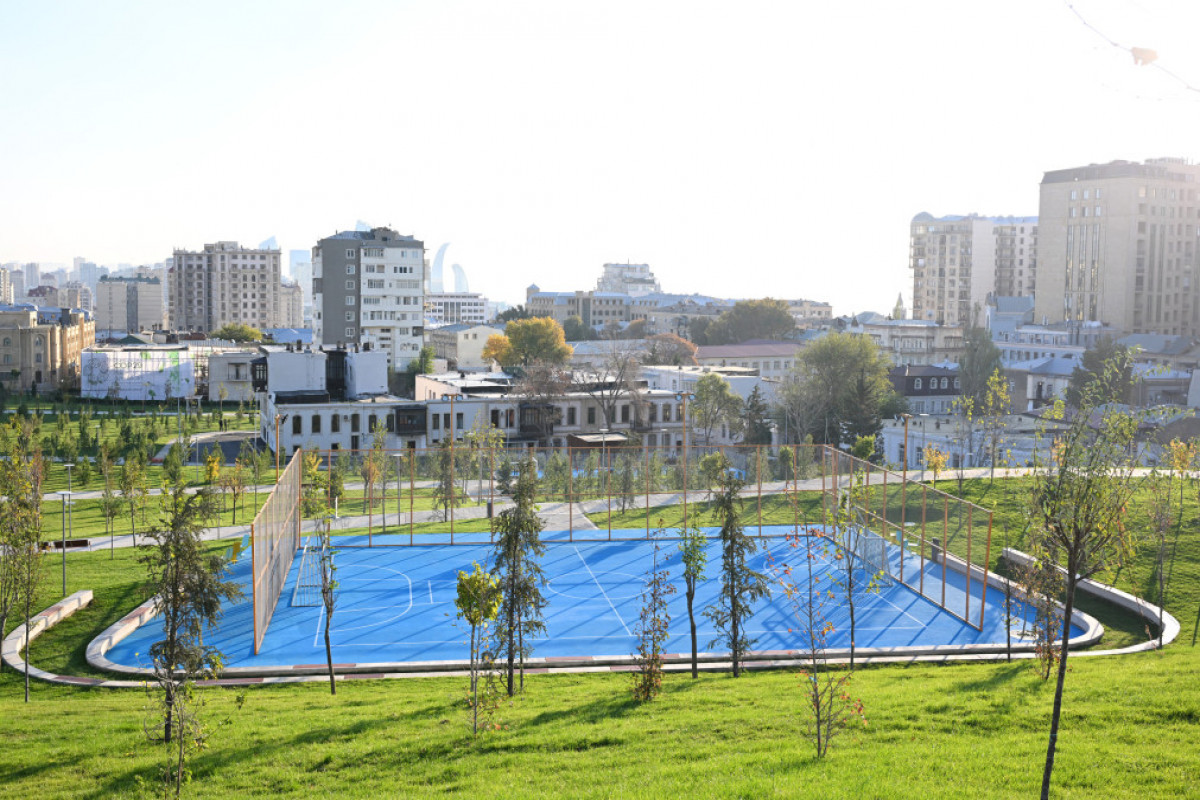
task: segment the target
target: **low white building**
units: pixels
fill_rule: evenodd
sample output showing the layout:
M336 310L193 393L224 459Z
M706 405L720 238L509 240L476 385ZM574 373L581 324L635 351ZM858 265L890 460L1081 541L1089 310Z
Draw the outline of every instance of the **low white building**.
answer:
M448 325L438 328L426 330L426 340L434 350L435 358L445 359L448 369L471 370L490 369L493 362L484 360L482 353L489 337L504 334L504 328L480 324L463 324Z

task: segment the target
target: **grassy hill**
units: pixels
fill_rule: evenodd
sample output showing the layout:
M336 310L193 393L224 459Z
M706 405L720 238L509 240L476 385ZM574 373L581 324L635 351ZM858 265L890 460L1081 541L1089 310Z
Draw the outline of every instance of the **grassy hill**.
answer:
M232 690L206 690L209 747L196 758L188 796L222 798L247 796L698 797L1011 798L1032 796L1039 788L1053 686L1037 677L1028 662L870 667L857 672L850 691L865 704L868 725L846 732L823 762L812 757L798 675L788 671L751 672L736 681L725 674L669 674L660 700L643 706L631 702L627 674L529 675L526 694L499 712L506 729L471 740L463 701L465 678L347 681L332 698L323 684L252 688L240 710ZM1200 691L1193 676L1200 671L1200 652L1190 645L1200 597L1200 529L1195 485L1189 487L1167 606L1183 623L1184 635L1166 651L1114 658L1075 658L1071 663L1054 783L1056 797L1152 798L1193 796L1200 781ZM19 677L7 671L0 678L4 745L0 750L0 776L15 794L36 797L139 797L138 779L152 780L161 754L141 734L148 700L140 691L86 690L35 684L30 704L22 704ZM45 668L89 675L81 654L87 640L142 599L134 553L74 555L68 559L70 589L94 588L96 604L34 644L33 662ZM1018 547L1021 483L981 480L964 483L963 497L997 510L997 528L1006 521ZM1113 579L1119 586L1145 594L1150 586L1154 554L1147 547ZM1105 646L1145 638L1132 622L1106 639ZM46 602L58 596L57 557L49 558ZM1144 497L1139 497L1130 523L1144 530Z

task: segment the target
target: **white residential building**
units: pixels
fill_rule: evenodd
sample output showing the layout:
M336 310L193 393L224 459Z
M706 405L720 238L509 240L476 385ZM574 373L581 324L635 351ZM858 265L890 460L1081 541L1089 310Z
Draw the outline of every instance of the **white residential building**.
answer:
M386 228L376 228L369 231L345 231L321 240L313 249L313 319L314 341L327 346L356 344L385 351L393 367L403 366L416 357L424 343L425 267L423 242Z

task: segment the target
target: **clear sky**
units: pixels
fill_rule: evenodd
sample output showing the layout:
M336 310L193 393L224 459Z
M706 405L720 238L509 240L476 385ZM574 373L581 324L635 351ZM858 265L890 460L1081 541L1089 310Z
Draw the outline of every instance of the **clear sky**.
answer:
M421 237L431 253L448 241L447 263L462 263L476 292L517 303L530 282L551 290L591 289L605 261L649 262L666 290L740 297L804 297L832 302L836 313L891 309L898 292L911 295L906 236L914 213L1035 214L1042 172L1096 162L1164 156L1200 159L1200 96L1159 67L1200 86L1200 4L1186 0L1072 0L1073 9L1111 40L1158 51L1158 66L1137 66L1058 0L867 2L478 2L434 1L127 2L0 0L0 261L147 263L221 239L254 245L274 235L285 252L363 220Z

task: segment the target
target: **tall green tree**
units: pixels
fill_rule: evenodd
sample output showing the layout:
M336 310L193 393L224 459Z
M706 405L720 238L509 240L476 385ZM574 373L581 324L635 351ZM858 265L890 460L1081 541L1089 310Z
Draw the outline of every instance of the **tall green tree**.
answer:
M5 631L10 614L24 608L27 642L33 600L42 573L40 559L42 481L44 472L44 463L31 421L15 416L5 428L0 444L0 564L0 631ZM26 674L26 702L28 702L28 678Z
M796 327L785 301L769 298L739 301L730 309L724 312L706 328L707 343L713 345L737 343L753 339L781 339Z
M1080 407L1088 397L1105 402L1133 404L1134 400L1135 381L1133 375L1133 350L1119 345L1111 337L1103 337L1094 346L1083 353L1080 365L1073 370L1067 390L1067 401L1070 406Z
M579 315L572 315L565 320L563 324L564 336L567 341L583 341L594 340L600 338L594 328L585 324Z
M139 557L147 571L148 587L154 597L156 622L162 626L162 638L151 645L149 651L155 682L162 693L161 725L151 737L170 743L173 737L176 711L184 685L219 673L223 658L220 651L204 640L205 628L215 625L222 617L221 602L241 597L239 585L226 579L226 564L218 554L207 552L201 537L205 524L216 512L216 502L210 486L189 494L182 481L176 481L162 497L162 515L157 523L143 533L153 543Z
M465 619L470 627L470 683L473 735L478 733L479 700L478 692L480 657L479 646L488 625L495 620L499 611L502 598L499 583L499 577L488 572L477 562L472 562L473 572L458 571L456 602L457 617Z
M1130 531L1124 523L1130 497L1135 487L1131 474L1136 463L1133 449L1139 420L1110 406L1111 389L1128 361L1125 354L1116 354L1097 371L1081 392L1079 409L1071 416L1065 430L1058 431L1052 460L1038 465L1033 474L1029 514L1035 526L1033 533L1046 552L1065 568L1063 600L1064 610L1056 684L1041 794L1043 800L1049 797L1068 667L1069 641L1078 582L1091 578L1101 571L1118 568L1131 554L1133 544ZM1055 422L1067 419L1065 405L1060 400L1046 417Z
M744 431L743 443L750 445L767 445L772 443L772 429L769 417L770 408L757 385L744 401L742 413L744 421L742 426Z
M1001 353L992 340L989 332L984 328L973 326L967 329L964 334L964 349L959 361L960 397L965 401L969 400L975 410L981 408L988 390L988 380L998 370L1002 369Z
M703 375L696 383L695 390L688 411L695 430L702 435L704 444L711 444L713 431L723 425L736 429L740 428L742 404L741 400L724 377L717 373L711 372Z
M861 436L873 435L878 432L883 414L902 406L888 379L890 364L886 356L869 337L854 334L831 333L808 346L797 359L796 365L776 389L780 408L786 419L789 439L802 442L807 434L817 443L836 445L851 443Z
M694 607L694 603L698 583L703 580L707 557L707 539L703 531L696 527L680 528L680 538L679 547L685 585L685 596L689 622L691 649L691 672L693 679L698 679L698 641Z
M523 690L524 662L532 648L530 640L545 630L543 611L546 601L540 589L547 583L539 561L545 549L539 535L544 525L536 510L537 466L531 453L520 465L513 493L513 506L501 512L496 519L496 541L492 574L499 576L502 594L496 635L506 662L507 693L511 697L516 693L515 674L520 669L520 689Z
M724 471L718 480L718 490L712 504L714 521L720 525L721 571L721 587L717 600L704 611L718 633L709 646L723 645L729 649L732 665L733 677L739 677L744 656L756 640L746 635L746 625L753 612L753 604L769 593L766 577L748 566L748 558L756 552L757 547L753 539L746 535L741 519L743 504L740 493L745 483L730 471Z
M412 376L433 373L434 367L435 351L433 347L429 346L424 346L420 350L416 359L410 360L407 366L407 372Z

